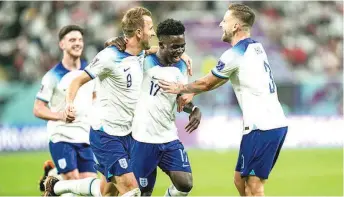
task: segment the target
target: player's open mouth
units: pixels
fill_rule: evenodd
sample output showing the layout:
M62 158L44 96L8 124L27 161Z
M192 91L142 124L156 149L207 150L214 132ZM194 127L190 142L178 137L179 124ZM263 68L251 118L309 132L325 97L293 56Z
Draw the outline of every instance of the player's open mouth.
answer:
M180 56L173 56L173 60L177 62L178 61L181 59Z

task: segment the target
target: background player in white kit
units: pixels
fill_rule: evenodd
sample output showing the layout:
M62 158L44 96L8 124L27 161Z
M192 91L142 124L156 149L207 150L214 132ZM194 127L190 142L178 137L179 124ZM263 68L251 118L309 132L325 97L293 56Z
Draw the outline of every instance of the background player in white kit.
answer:
M98 177L93 166L95 165L93 154L89 145L89 130L90 126L88 120L89 106L91 106L95 97L95 83L91 82L85 85L80 91L77 96L77 105L75 106L78 110L78 114L68 119L64 111L66 103L65 101L66 91L72 80L79 76L88 63L84 60L80 59L83 49L83 29L75 25L69 25L62 28L59 33L59 45L63 52L63 57L61 61L49 71L45 75L42 80L41 89L37 94L34 106L34 115L42 119L48 120L47 129L50 135L49 150L59 173L61 174L63 179L67 180L91 177ZM67 124L66 121L71 121L74 120L72 124Z
M161 92L160 88L157 84L159 79L163 79L171 81L178 81L186 84L188 80L187 71L187 64L180 58L185 50L185 39L184 35L185 29L184 25L179 21L168 19L159 24L157 30L157 34L159 41L159 49L157 53L149 55L145 58L143 71L144 71L143 79L140 97L136 107L132 130L132 134L135 142L131 152L131 163L134 169L134 173L139 184L143 196L151 196L156 181L157 165L169 176L173 184L167 190L165 196L186 196L191 190L193 184L190 164L185 150L178 137L177 128L175 124L176 100L176 95ZM200 122L201 114L199 108L190 103L184 107L184 111L190 113L190 121L186 128L187 132L191 132L197 128Z
M73 117L75 103L74 99L80 87L86 83L97 77L100 81L100 85L98 93L99 101L99 116L98 121L92 123L90 138L91 146L98 162L98 170L110 181L115 185L122 196L140 196L140 192L129 161L129 153L133 140L131 136L131 126L135 108L140 92L143 74L142 71L144 55L144 50L150 48L149 43L151 37L155 35L150 11L144 8L139 7L128 10L125 14L122 20L122 29L125 35L128 39L125 52L121 52L114 46L106 48L99 53L81 75L72 82L68 90L67 99L68 106L66 110L67 118ZM59 195L67 190L79 194L100 196L99 185L99 179L94 180L98 184L93 184L93 181L83 180L77 182L59 181L52 177L48 177L46 183L46 195Z
M250 38L250 30L255 20L255 16L251 8L242 4L231 4L229 9L225 14L220 26L223 30L222 40L231 44L233 47L222 54L217 66L206 76L192 83L186 85L179 83L173 83L165 81L159 81L159 86L167 92L176 94L185 93L199 93L211 90L218 87L226 82L230 80L243 113L244 124L242 141L241 142L237 165L235 171L235 184L241 196L248 195L259 196L264 195L264 184L270 173L277 159L287 133L287 122L281 106L278 99L276 86L274 82L267 56L261 44L255 41Z

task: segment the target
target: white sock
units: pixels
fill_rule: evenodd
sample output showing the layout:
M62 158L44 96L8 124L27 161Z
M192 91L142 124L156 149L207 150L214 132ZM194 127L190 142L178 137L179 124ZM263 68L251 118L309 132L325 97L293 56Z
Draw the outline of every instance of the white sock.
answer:
M55 176L53 177L60 179L58 180L63 180L62 176L60 175L62 174L58 174L57 169L58 168L54 168L52 169L48 172L48 176Z
M124 197L133 197L131 196L140 197L141 196L141 192L139 188L136 188L128 192L123 194L123 195L120 196Z
M178 191L174 185L173 184L166 190L168 191L166 191L164 196L167 197L182 196L187 196L189 192L184 192Z
M96 178L84 178L86 179L72 180L62 180L56 183L54 187L54 194L59 195L67 193L73 193L78 195L95 196L101 197L100 184L100 180Z
M72 193L63 193L65 194L61 194L60 197L75 197L78 196Z

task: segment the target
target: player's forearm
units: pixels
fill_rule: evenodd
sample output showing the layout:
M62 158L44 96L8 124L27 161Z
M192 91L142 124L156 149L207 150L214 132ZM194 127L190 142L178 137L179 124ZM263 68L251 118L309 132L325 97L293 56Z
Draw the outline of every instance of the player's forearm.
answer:
M80 80L79 81L77 77L76 79L73 80L69 87L67 91L66 97L66 101L68 105L69 104L73 103L77 93L81 86L83 85Z
M50 120L55 121L62 120L63 117L62 112L52 112L48 107L44 106L35 106L33 111L35 116L41 119L46 120Z
M181 88L181 93L193 93L198 94L207 91L211 90L212 86L205 80L199 79L189 84L183 85L182 90Z

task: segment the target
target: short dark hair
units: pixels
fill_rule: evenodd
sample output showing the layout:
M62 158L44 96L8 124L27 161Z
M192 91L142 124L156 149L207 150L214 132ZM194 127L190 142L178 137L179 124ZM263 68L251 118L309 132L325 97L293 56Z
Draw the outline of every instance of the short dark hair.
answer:
M65 35L72 31L78 31L83 35L84 35L84 31L83 28L79 27L81 26L75 25L69 25L65 26L62 28L61 29L59 32L58 36L60 41L64 38Z
M143 28L144 26L144 21L143 16L145 15L150 17L152 16L151 12L147 9L142 7L135 7L137 8L132 8L127 11L123 17L121 23L123 33L127 36L130 37L134 36L135 31L140 28Z
M161 36L179 35L180 35L184 34L185 30L185 28L181 21L179 21L172 19L167 19L158 24L157 31L157 36L159 40Z
M245 24L243 25L249 26L250 28L253 26L255 19L255 15L253 11L249 6L242 4L236 3L238 4L230 4L228 8L228 10L232 11L232 14L238 19L242 22Z

